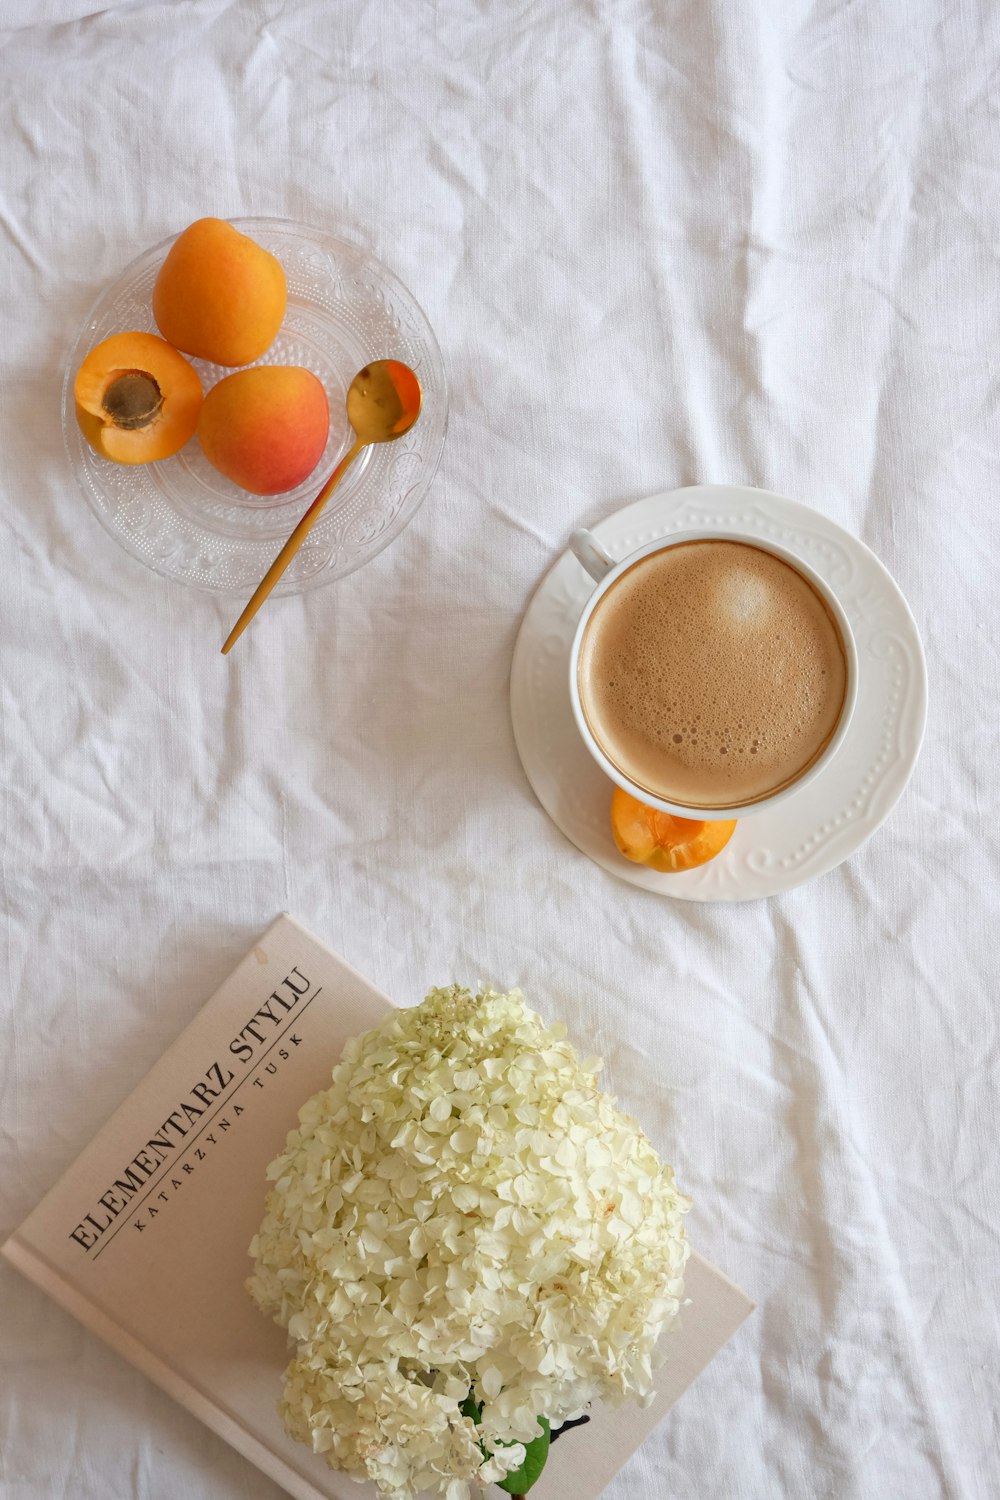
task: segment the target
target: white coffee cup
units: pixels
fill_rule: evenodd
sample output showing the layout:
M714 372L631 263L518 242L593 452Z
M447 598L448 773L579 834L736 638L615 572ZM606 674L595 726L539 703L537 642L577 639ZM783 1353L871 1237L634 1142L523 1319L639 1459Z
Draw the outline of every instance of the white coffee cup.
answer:
M694 819L728 820L744 817L772 808L814 780L838 751L848 731L857 698L858 656L851 626L836 595L802 558L778 545L757 536L726 531L694 530L675 533L650 543L620 559L614 559L588 530L577 530L569 544L578 561L597 583L585 606L573 639L569 668L570 697L575 721L588 751L611 781L646 805L674 815ZM839 630L845 658L846 678L844 699L835 731L814 761L796 778L768 796L734 807L691 808L656 796L633 782L607 757L591 731L582 706L579 683L579 661L584 636L596 607L622 576L636 562L681 543L710 540L739 542L775 556L801 574L825 603Z

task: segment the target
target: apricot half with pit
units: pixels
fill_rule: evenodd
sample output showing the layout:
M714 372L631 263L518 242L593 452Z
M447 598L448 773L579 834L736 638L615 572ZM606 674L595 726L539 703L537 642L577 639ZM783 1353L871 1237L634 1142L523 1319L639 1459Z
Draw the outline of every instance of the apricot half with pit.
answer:
M160 331L171 344L188 354L227 367L245 366L260 358L275 340L287 307L287 286L284 270L276 257L224 220L208 217L192 223L173 243L158 274L152 297L153 314Z
M74 390L77 420L88 442L100 455L126 465L167 458L179 451L195 432L204 396L199 376L189 362L161 337L143 332L124 332L105 339L86 356L75 377Z
M329 405L323 385L313 373L303 367L263 365L226 376L206 396L198 425L198 440L207 459L218 470L246 490L259 495L277 494L297 487L313 472L325 448L329 430Z
M736 826L736 820L704 821L679 817L645 805L620 788L616 788L612 798L611 815L612 832L619 851L630 860L664 873L680 872L700 866L715 857L727 844Z

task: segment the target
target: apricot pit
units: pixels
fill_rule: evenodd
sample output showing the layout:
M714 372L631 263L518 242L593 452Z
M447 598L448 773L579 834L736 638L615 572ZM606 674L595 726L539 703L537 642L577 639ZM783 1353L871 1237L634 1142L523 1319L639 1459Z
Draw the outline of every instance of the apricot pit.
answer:
M163 407L163 395L154 377L140 370L132 370L121 373L106 390L102 403L103 410L114 425L124 430L133 430L147 426Z

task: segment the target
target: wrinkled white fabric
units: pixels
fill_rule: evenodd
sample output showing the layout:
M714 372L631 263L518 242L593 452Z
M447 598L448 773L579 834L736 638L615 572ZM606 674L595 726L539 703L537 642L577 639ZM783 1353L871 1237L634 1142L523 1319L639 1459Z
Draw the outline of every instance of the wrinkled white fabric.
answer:
M3 1233L18 1223L278 910L289 909L401 1002L454 979L515 985L608 1061L608 1084L644 1122L694 1198L692 1239L759 1299L759 1311L614 1483L611 1500L996 1496L998 1492L997 890L997 473L1000 348L1000 15L987 0L848 0L477 3L472 0L186 0L94 6L83 0L6 0L0 6L0 567L2 858L6 913L0 1147ZM926 745L910 789L873 840L835 873L783 897L741 907L674 904L615 881L569 846L534 801L517 760L507 711L510 653L525 600L572 530L638 497L685 482L755 483L811 502L875 548L909 596L928 646L932 700ZM416 521L377 561L334 587L270 605L230 660L219 655L233 604L163 582L116 548L84 505L62 448L59 399L67 352L92 298L138 252L204 214L293 216L365 241L416 293L441 339L452 384L451 427L440 473ZM276 1487L26 1284L0 1267L0 1488L5 1500L274 1500Z

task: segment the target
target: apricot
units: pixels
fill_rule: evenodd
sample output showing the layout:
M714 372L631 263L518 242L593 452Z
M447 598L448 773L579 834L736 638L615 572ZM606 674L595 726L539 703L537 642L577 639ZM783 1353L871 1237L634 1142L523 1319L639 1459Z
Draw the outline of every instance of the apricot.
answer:
M153 289L152 304L157 327L171 344L188 354L227 367L247 365L260 358L276 338L288 304L285 271L272 254L222 219L203 218L190 225L176 240L163 262Z
M322 383L307 369L290 366L259 366L226 376L207 394L198 424L198 440L209 462L240 486L258 495L276 494L297 487L314 470L325 448L329 430L329 405Z
M612 797L611 812L612 832L619 851L628 859L665 873L690 870L714 858L727 844L736 826L736 821L703 821L678 817L647 806L617 787Z
M75 377L74 390L77 420L89 444L101 455L119 463L136 464L166 458L179 451L195 432L204 396L199 376L190 363L168 343L154 334L127 331L105 339L86 356Z

